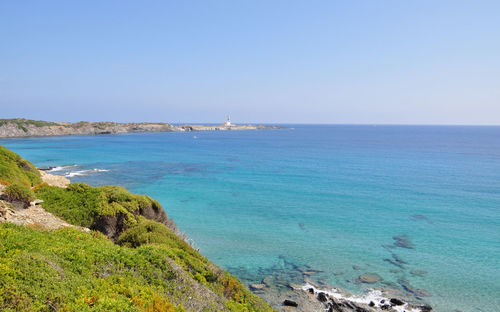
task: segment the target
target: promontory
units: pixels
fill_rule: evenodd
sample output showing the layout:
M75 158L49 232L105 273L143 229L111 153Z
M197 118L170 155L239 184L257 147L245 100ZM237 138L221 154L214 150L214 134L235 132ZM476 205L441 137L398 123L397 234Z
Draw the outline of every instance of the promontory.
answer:
M206 125L192 124L176 125L168 123L150 123L146 122L140 123L93 122L80 121L75 123L63 122L53 122L22 119L0 119L0 138L23 137L63 136L70 135L87 135L110 134L147 132L184 132L188 131L245 130L272 129L283 128L280 126L256 125L251 124L245 125L232 124L227 122L220 125Z

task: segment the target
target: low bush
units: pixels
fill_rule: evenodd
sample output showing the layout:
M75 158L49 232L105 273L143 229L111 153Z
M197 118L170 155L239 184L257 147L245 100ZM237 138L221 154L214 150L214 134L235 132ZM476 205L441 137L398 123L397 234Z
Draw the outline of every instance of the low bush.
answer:
M27 207L28 207L31 201L33 201L35 198L33 191L27 186L19 182L15 182L6 187L5 191L4 191L8 202L22 202L26 208Z
M137 222L134 213L140 209L144 209L148 207L152 207L156 209L162 209L160 204L156 201L147 196L143 195L132 194L124 188L116 186L112 186L92 187L84 183L72 183L66 188L53 187L42 184L36 187L36 195L44 201L44 208L48 211L56 215L73 224L86 227L91 227L96 219L103 216L112 216L121 213L127 216L127 224L132 225Z
M135 248L145 244L168 244L170 239L169 236L173 234L162 224L157 222L140 217L138 223L132 226L120 235L117 241L119 245Z

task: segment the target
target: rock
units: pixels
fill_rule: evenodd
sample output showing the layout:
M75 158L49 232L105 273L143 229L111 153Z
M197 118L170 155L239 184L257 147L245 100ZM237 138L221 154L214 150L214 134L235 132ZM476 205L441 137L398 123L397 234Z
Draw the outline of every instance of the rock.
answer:
M319 294L318 292L318 300L322 302L324 302L328 301L328 297L327 296L324 292L320 292Z
M368 306L373 307L375 306L375 303L372 301L370 301L368 305Z
M416 289L411 286L407 281L403 279L399 279L398 282L402 287L404 290L416 296L417 297L430 297L431 295L429 292L423 289Z
M44 200L38 199L33 200L35 201L30 202L30 205L33 206L38 205L44 202L42 201Z
M432 307L431 307L427 305L423 305L418 307L419 308L421 312L430 312L432 311Z
M396 298L391 298L390 301L391 305L395 305L398 306L406 304L402 301Z
M313 288L309 288L308 291L310 294L314 294L314 289Z
M428 290L422 289L418 288L420 289L415 289L414 292L415 296L420 297L429 297L433 296L427 291Z
M414 249L413 245L410 240L408 236L404 235L399 235L401 236L393 236L394 244L394 246L402 248L410 249Z
M328 306L329 304L329 310L327 311L335 311L342 312L343 310L339 305L333 298L329 303Z
M269 287L272 287L272 282L273 276L271 275L269 275L265 277L262 282L264 282L262 283Z
M251 284L250 287L252 290L260 290L265 288L267 286L264 284Z
M285 299L283 303L284 306L298 307L298 303L294 301L287 299Z
M388 310L392 307L390 305L386 304L384 306L383 304L380 308L383 310Z
M393 253L392 256L395 261L401 264L406 264L408 263L397 255Z
M51 186L54 186L66 188L70 183L70 180L62 176L54 175L44 172L46 171L39 170L40 176L43 182L44 182Z
M372 273L365 273L359 277L359 280L364 283L376 283L382 280L382 279L378 274Z
M404 269L404 266L402 264L395 261L391 259L386 258L383 260L389 263L402 269Z

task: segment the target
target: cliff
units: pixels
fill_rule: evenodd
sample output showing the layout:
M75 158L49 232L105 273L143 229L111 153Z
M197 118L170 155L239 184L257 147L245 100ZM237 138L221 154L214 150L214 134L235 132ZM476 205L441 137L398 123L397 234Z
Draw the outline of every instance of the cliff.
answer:
M81 183L74 183L46 174L41 175L32 164L0 145L0 311L221 311L273 311L264 301L250 292L241 282L205 258L178 235L178 229L158 202L144 195L132 194L120 187L112 186L94 187Z
M0 138L21 137L61 136L70 135L87 135L110 134L148 132L196 131L233 130L277 129L282 127L276 126L250 125L233 125L229 126L221 125L174 125L166 123L126 123L104 122L88 122L66 123L39 121L23 119L0 119Z

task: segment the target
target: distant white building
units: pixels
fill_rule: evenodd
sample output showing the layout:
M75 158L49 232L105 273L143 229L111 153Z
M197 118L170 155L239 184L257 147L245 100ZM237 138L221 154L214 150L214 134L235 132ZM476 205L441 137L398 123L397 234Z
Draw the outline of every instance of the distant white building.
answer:
M230 114L229 116L228 114L227 119L224 125L227 127L231 127Z

